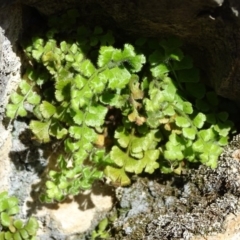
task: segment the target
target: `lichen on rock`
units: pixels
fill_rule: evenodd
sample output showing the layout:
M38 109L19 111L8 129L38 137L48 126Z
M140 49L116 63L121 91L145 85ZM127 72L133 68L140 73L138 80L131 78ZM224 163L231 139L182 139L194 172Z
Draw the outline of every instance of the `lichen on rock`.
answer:
M240 166L240 161L233 154L236 150L240 148L240 137L238 134L224 150L219 160L218 168L212 169L205 166L201 166L196 169L189 170L185 176L168 178L169 177L159 177L154 180L148 181L145 179L140 179L129 188L125 188L120 199L120 206L126 211L121 214L114 227L117 232L116 239L177 239L194 239L196 235L205 236L220 233L224 234L228 225L225 220L232 214L240 215L240 209L239 195L240 191L240 180L239 176Z

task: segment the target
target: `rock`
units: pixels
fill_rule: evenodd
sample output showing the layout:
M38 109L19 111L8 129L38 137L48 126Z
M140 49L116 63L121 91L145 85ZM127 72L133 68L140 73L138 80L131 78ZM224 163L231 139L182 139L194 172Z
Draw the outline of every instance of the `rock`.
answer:
M113 187L104 185L102 182L95 182L91 191L86 191L76 196L71 196L62 203L43 204L39 200L39 191L44 182L44 171L47 165L47 160L44 154L49 149L34 144L29 135L30 133L27 128L27 123L15 120L13 126L13 130L12 135L5 131L8 135L4 142L0 147L0 154L1 172L0 191L8 191L10 195L16 196L19 200L20 212L19 216L22 220L34 215L39 221L40 228L38 232L38 236L42 240L54 239L63 240L70 236L73 236L93 230L100 220L110 211L113 206L114 192ZM4 135L4 131L0 127L1 137Z
M120 217L114 222L115 239L161 239L163 240L168 239L201 240L205 239L210 240L220 239L235 240L239 239L240 203L239 199L240 193L240 181L239 177L240 165L238 154L236 158L236 152L240 147L240 135L237 135L225 149L220 158L217 169L210 169L203 165L196 169L192 169L186 175L178 176L156 176L155 181L140 178L129 187L123 189L119 198L121 207L126 210L121 212Z
M0 47L6 47L2 51L3 55L0 59L1 65L10 69L12 74L18 74L20 70L19 67L19 60L16 56L16 41L24 34L28 31L28 27L33 25L33 19L37 10L41 16L47 16L67 9L68 8L78 7L85 21L91 22L94 17L96 25L101 21L102 25L116 25L126 33L142 36L162 37L172 35L176 36L182 39L185 45L185 49L194 57L195 63L202 71L202 80L212 85L215 89L217 93L225 97L236 101L240 101L240 85L238 80L240 75L239 44L239 15L240 5L238 1L234 0L206 0L208 1L195 0L190 2L186 0L179 1L159 0L140 1L114 0L116 1L96 0L85 0L80 3L76 0L54 1L27 0L17 1L1 1L0 17L1 23ZM1 85L8 87L10 77L0 71ZM10 65L4 62L9 56L12 60ZM37 29L38 25L34 27Z
M111 196L111 188L106 186L102 186L99 183L94 186L92 191L87 191L74 197L70 197L61 203L49 204L45 205L38 202L36 199L29 198L25 200L24 212L28 212L29 210L28 206L35 204L34 209L39 209L34 215L39 219L45 219L45 221L53 221L54 225L58 229L60 233L66 236L86 232L94 228L100 218L112 208L113 204L113 199ZM48 231L48 226L45 226L45 230L43 226L42 229L39 233L40 237L44 232ZM97 193L96 195L96 189L98 193L100 188L101 194Z
M11 170L10 162L9 155L8 157L11 147L11 136L12 135L8 134L6 139L4 139L4 144L2 145L0 145L0 167L1 165L0 171L1 181L0 188L0 192L9 190L9 177Z
M239 17L237 12L240 10L239 2L235 1L203 1L199 0L191 1L169 1L164 0L136 1L115 1L111 2L104 0L98 0L99 3L113 18L124 30L136 35L160 37L168 35L172 35L177 36L182 39L185 44L186 49L194 57L195 63L203 72L202 76L202 80L212 85L215 89L217 93L227 98L234 100L239 101L239 93L240 89L239 76Z
M190 240L236 240L240 239L240 229L239 225L240 219L240 215L237 215L231 214L226 218L224 227L226 230L226 232L218 234L210 235L206 237L207 236L197 236Z

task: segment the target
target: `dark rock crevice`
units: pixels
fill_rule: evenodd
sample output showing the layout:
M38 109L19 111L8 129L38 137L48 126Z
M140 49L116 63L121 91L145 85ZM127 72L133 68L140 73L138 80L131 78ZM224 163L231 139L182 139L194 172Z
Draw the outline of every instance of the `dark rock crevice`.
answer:
M4 35L9 39L12 44L13 49L15 49L17 40L29 30L36 31L39 26L38 20L36 12L39 12L39 16L47 16L64 11L70 8L78 8L83 18L83 22L93 25L97 24L121 30L127 34L138 36L153 37L159 38L169 36L176 36L183 40L186 50L194 57L195 63L203 72L202 80L213 86L217 93L225 97L236 101L240 101L240 85L239 80L240 71L239 46L240 30L238 12L240 8L238 1L230 0L208 0L203 1L199 0L190 1L158 0L141 1L131 0L117 0L113 1L105 0L85 0L80 2L76 0L49 1L45 0L27 0L20 1L0 1L0 11L1 27L4 31ZM6 81L4 78L0 81Z

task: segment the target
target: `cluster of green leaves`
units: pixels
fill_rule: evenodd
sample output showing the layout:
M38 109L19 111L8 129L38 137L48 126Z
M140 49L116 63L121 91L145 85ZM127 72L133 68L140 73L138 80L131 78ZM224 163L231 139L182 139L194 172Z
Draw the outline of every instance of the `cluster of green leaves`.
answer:
M112 223L116 220L118 215L116 211L114 211L109 215L111 216L106 217L99 222L97 227L93 230L91 234L91 238L92 240L97 239L109 239L111 238L110 234L111 228Z
M215 92L208 90L200 80L199 70L194 67L190 56L185 56L180 49L181 43L175 39L171 39L160 41L148 41L145 39L141 39L135 42L139 52L142 51L147 58L149 69L141 75L142 79L140 81L138 76L133 75L129 82L129 95L131 106L127 112L125 107L122 114L127 117L123 118L124 126L119 127L115 133L115 137L118 143L111 149L110 156L116 166L108 165L104 173L115 181L119 181L124 185L130 184L130 180L126 172L138 174L143 172L152 173L159 168L164 173L169 173L173 172L180 174L189 162L195 163L200 162L212 168L217 167L217 160L228 140L228 135L234 124L228 118L228 113L224 111L219 111L219 99Z
M76 195L82 190L89 189L95 180L102 178L104 174L114 182L124 185L130 184L129 173L139 174L143 172L152 173L157 169L165 173L173 172L180 173L182 168L186 167L187 162L200 162L214 168L217 164L217 159L228 139L228 134L232 126L232 122L228 120L228 112L218 112L218 98L214 92L208 91L199 80L199 71L193 67L191 58L184 55L180 48L180 42L173 39L161 41L142 39L137 40L134 47L130 44L126 44L121 48L114 48L114 38L109 30L106 34L100 26L92 30L78 24L78 11L70 10L61 17L54 17L49 20L50 29L45 36L33 38L31 43L24 48L30 64L17 91L11 95L6 114L12 119L18 116L26 116L29 111L34 117L30 123L30 128L38 140L45 143L55 139L62 141L64 150L59 154L57 168L49 172L49 179L46 183L45 194L42 195L42 201L49 202L56 200L60 201L70 194ZM98 137L107 131L106 116L109 111L120 110L121 116L114 131L114 136L106 136L114 138L114 144L98 149L96 145Z
M152 128L162 129L161 131L168 140L162 148L163 156L171 165L171 169L163 165L161 169L165 172L173 171L180 172L184 162L200 162L213 168L217 167L217 161L218 157L222 151L222 147L228 143L228 135L234 124L228 118L228 113L224 111L219 111L219 99L215 92L206 89L203 83L200 82L200 77L199 70L193 66L191 58L183 54L179 47L181 43L172 38L167 41L164 40L159 43L160 48L156 49L149 56L150 70L152 74L153 80L148 83L148 97L143 100L147 116L147 124Z
M92 239L98 239L98 238L102 239L106 239L110 238L110 235L108 231L107 232L107 228L109 224L109 222L107 218L104 218L104 219L100 221L97 227L97 229L92 232L91 240Z
M1 193L0 194L0 226L1 230L0 235L0 240L21 240L25 239L30 240L34 240L36 239L36 235L38 228L38 223L36 219L32 217L25 223L20 219L15 219L14 216L15 215L19 213L18 199L17 198L12 196L10 197L7 192L3 192Z

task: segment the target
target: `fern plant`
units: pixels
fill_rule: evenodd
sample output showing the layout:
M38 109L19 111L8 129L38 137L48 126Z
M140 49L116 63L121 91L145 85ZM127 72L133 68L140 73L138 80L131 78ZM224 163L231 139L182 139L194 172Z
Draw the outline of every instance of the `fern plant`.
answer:
M98 238L103 239L109 239L110 237L110 235L108 231L107 230L109 223L109 222L108 218L104 218L104 219L100 221L96 229L92 233L91 239L93 240Z
M34 37L31 43L25 46L25 52L31 63L28 68L17 91L12 94L5 114L12 119L29 114L34 115L29 126L36 138L43 143L56 139L63 142L63 153L59 154L57 168L49 172L49 179L46 183L46 189L40 200L47 202L60 201L70 194L76 195L82 190L89 189L95 180L107 176L114 182L124 185L130 184L129 173L139 174L143 172L152 173L159 168L162 173L179 173L188 166L188 162L200 162L213 168L217 167L217 160L222 148L228 141L228 134L233 125L228 119L228 113L218 110L218 97L214 92L208 91L200 81L199 70L193 67L191 58L184 55L180 49L181 43L174 39L160 41L143 39L138 39L135 43L135 47L131 44L127 43L121 48L114 47L114 37L109 30L106 34L100 26L92 30L78 24L79 16L77 10L70 10L60 18L53 17L49 21L50 30L43 37ZM107 121L108 114L120 112L119 119ZM96 145L101 136L104 136L105 144L100 148ZM61 39L67 32L71 32L65 39ZM109 138L110 145L106 143Z
M9 197L7 192L3 192L1 193L0 194L0 225L1 229L0 234L0 239L3 240L10 240L12 239L17 240L21 240L25 239L29 240L33 240L37 239L36 235L38 228L38 223L36 219L32 217L25 223L20 219L15 219L14 216L15 215L19 213L18 199L17 198L13 196Z

